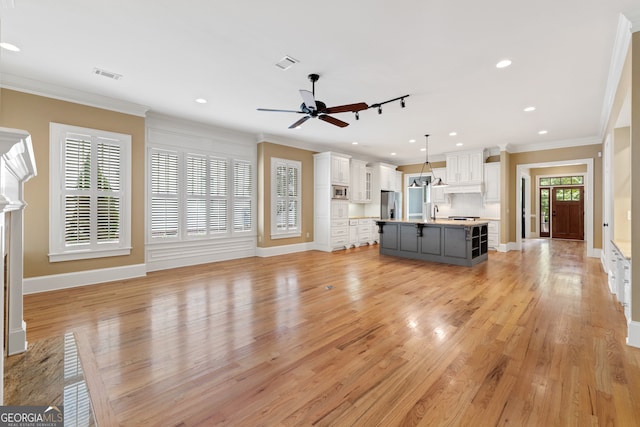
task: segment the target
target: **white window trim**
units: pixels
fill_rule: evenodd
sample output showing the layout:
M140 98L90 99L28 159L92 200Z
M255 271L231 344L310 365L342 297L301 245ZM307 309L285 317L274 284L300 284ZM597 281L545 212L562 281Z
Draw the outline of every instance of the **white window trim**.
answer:
M50 122L50 169L49 202L50 206L49 225L49 262L56 262L130 255L132 249L131 244L131 135ZM120 231L119 242L114 244L92 244L90 248L74 249L66 249L64 243L63 210L64 205L62 200L64 181L64 167L65 163L62 149L68 133L91 135L92 138L102 138L117 141L122 148L121 200L122 207L120 219Z
M271 162L271 239L279 239L299 237L302 235L302 229L301 225L302 215L302 198L301 191L302 169L302 164L300 161L290 160L272 157ZM278 230L276 218L277 214L276 210L277 206L277 165L284 165L288 167L294 167L298 170L297 191L299 203L299 208L297 214L297 228L285 230Z

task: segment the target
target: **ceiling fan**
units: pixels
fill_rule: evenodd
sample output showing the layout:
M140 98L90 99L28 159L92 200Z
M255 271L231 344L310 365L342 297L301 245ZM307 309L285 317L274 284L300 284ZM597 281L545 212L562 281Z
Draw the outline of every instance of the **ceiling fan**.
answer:
M318 81L320 76L317 74L309 74L308 77L312 84L312 92L303 89L299 90L303 102L300 106L300 110L290 110L274 109L258 108L257 111L280 112L288 112L293 113L304 114L306 115L291 125L289 129L296 128L300 126L310 118L319 118L319 119L339 127L345 127L350 124L329 115L330 114L348 112L352 112L356 113L369 108L367 104L363 102L331 107L327 107L325 103L315 99L315 82Z

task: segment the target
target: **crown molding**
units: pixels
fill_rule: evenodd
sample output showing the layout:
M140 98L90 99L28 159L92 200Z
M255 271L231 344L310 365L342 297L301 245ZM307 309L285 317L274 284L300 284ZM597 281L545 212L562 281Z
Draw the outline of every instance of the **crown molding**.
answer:
M624 14L624 15L628 20L631 24L631 32L636 32L640 31L640 9L632 11L625 13Z
M128 102L109 97L60 86L36 80L5 73L3 73L0 87L31 94L89 106L141 117L145 117L150 108L147 106Z
M547 150L591 145L602 144L602 139L598 135L593 137L590 137L574 139L560 140L546 142L526 144L519 145L507 144L505 147L509 153L518 153Z

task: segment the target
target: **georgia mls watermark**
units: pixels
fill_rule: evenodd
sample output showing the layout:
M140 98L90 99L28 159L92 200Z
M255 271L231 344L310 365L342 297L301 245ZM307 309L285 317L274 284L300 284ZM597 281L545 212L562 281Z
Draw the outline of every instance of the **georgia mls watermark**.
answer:
M0 406L0 427L64 427L64 419L63 406Z

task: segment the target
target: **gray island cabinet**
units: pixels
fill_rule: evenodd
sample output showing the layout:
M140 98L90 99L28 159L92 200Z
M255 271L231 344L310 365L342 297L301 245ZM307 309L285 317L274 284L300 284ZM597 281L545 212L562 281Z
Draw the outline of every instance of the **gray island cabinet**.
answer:
M473 266L488 259L488 221L479 221L437 220L433 222L389 220L377 220L380 248L380 254L396 256L427 261L444 263L465 266Z

